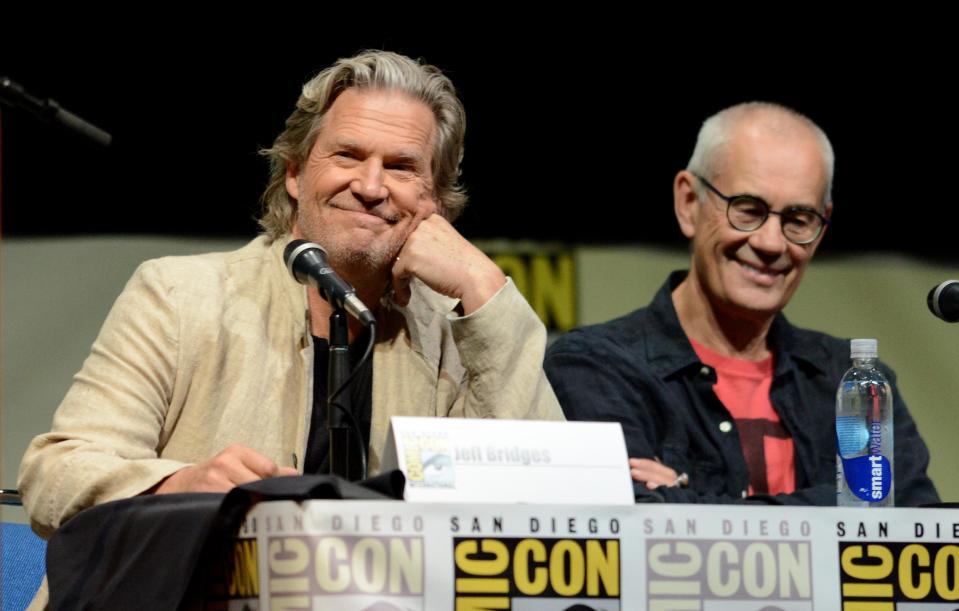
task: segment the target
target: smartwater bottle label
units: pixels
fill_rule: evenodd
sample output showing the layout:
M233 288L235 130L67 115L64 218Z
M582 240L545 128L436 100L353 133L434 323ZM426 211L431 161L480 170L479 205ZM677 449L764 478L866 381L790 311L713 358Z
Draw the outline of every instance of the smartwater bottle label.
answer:
M856 417L842 416L836 418L837 446L840 456L845 457L850 457L864 452L869 441L869 433L864 424L863 419Z
M850 458L840 457L847 486L856 496L864 501L873 502L879 502L886 498L890 490L892 478L890 463L885 456L878 454L873 454Z

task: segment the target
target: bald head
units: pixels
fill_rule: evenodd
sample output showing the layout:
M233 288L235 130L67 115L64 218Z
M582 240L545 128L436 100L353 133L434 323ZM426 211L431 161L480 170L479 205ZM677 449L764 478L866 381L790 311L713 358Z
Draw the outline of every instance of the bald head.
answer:
M831 143L821 128L805 116L785 106L764 102L746 102L727 108L706 119L699 132L692 156L686 170L713 180L723 169L730 143L740 135L751 136L771 136L781 140L802 140L812 137L818 145L826 179L825 186L820 203L823 208L831 201L834 155Z

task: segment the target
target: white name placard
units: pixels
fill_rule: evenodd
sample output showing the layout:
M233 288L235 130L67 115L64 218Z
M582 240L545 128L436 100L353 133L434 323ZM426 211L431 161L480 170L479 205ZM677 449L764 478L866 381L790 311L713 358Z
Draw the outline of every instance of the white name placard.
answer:
M405 500L421 502L555 503L560 504L633 504L634 498L623 435L620 423L477 419L392 417L386 456L382 462L383 469L400 469L406 476Z

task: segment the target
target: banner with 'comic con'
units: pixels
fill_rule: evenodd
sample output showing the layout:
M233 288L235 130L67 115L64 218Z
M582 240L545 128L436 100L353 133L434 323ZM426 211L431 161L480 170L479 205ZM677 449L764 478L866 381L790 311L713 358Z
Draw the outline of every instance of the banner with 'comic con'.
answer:
M959 608L959 511L942 509L845 509L682 505L590 506L413 504L400 502L314 501L261 503L250 512L216 584L210 606L233 609L333 609L345 611L477 611L510 609L518 611L591 610L818 611L952 611Z

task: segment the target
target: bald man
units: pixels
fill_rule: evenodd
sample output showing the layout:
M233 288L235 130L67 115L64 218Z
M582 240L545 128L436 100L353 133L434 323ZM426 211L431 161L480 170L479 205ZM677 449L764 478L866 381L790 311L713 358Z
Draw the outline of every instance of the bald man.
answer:
M745 103L725 109L703 122L689 166L676 175L673 186L675 214L681 231L691 242L690 270L672 273L650 305L621 318L568 333L549 349L545 369L568 419L618 421L623 425L638 497L651 496L670 502L757 502L791 504L835 505L836 491L834 400L840 378L850 365L848 341L792 326L782 314L829 224L834 153L826 135L815 123L790 108L768 103ZM939 501L926 471L930 455L897 389L894 394L895 505L906 506ZM880 365L894 387L895 376L886 366Z

